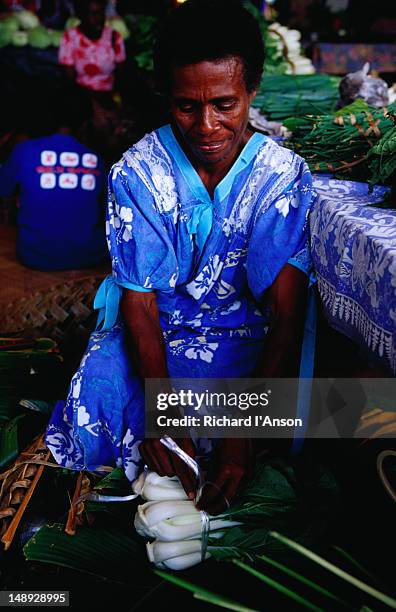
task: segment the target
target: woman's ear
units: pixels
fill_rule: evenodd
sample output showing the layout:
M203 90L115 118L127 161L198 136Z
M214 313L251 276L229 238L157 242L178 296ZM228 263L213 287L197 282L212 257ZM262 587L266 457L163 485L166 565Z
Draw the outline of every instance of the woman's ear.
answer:
M256 89L254 90L253 91L249 93L249 103L250 105L256 96L257 92L257 91Z

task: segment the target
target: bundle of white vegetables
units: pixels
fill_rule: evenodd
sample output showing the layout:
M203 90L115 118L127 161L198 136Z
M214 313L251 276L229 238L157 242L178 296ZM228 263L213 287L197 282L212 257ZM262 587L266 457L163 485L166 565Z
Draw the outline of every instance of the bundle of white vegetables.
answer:
M268 35L272 38L274 42L282 52L287 61L286 74L294 74L298 75L315 73L315 69L310 59L303 55L301 44L301 34L298 30L290 29L275 22L268 27Z
M147 501L143 504L138 506L134 522L136 530L141 536L155 540L146 544L148 557L157 567L178 570L185 569L194 565L203 560L201 535L203 522L203 513L197 510L193 502L189 500L178 478L161 477L154 472L144 472L133 485L133 490ZM209 517L210 532L242 524L240 522L227 520L222 517ZM210 551L204 554L205 559L210 558Z
M305 506L304 499L297 494L297 488L292 484L295 479L293 469L279 461L257 465L254 477L238 497L237 502L221 515L211 516L197 510L193 502L188 499L178 479L158 476L155 472L144 472L133 484L133 491L146 501L137 507L134 522L137 533L148 540L146 545L149 561L162 569L182 570L193 566L210 557L221 559L244 557L252 560L265 552L279 550L279 544L270 537L270 530L277 529L303 541L314 532L310 520L312 516ZM323 504L323 493L333 504L336 487L333 479L323 480L323 471L316 485L318 489L317 504ZM206 521L208 534L204 535ZM312 501L312 490L308 497Z

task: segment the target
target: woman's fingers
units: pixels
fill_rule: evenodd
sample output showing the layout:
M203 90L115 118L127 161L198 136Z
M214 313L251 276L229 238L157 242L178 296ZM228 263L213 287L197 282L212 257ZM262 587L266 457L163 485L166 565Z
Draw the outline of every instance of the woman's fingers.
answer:
M213 468L209 473L206 486L204 487L202 496L198 504L198 508L215 515L220 513L227 509L230 505L239 491L244 479L252 475L254 464L254 451L251 439L224 439L220 440L213 458Z
M201 497L197 505L197 508L206 512L211 515L215 515L220 514L228 507L227 501L223 493L221 488L218 488L217 484L210 482L205 483L203 488Z
M175 475L174 469L168 450L161 444L159 439L153 439L151 440L146 440L140 444L139 449L140 453L149 469L156 472L160 476L168 476L170 477Z
M204 486L202 495L197 505L198 509L203 510L212 515L216 515L221 513L228 509L239 490L245 474L245 470L241 466L234 464L224 464L219 467L216 477L207 481Z
M139 450L142 457L150 470L153 470L161 476L178 476L181 483L186 493L190 499L194 499L196 490L196 476L192 469L181 459L174 453L170 451L161 443L159 439L144 440L139 446ZM176 441L181 448L191 457L195 457L195 448L190 439L184 439Z
M175 439L175 441L181 449L185 451L190 457L195 458L196 452L196 450L191 438L177 438L179 439Z
M144 463L148 468L149 470L154 471L161 476L165 476L161 468L157 463L155 459L152 454L151 450L142 444L139 447L139 451Z

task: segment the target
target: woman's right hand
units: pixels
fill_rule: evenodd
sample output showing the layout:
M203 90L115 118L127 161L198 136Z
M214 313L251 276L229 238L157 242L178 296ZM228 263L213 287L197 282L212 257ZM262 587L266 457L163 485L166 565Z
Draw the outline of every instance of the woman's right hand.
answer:
M178 477L189 499L193 500L196 496L197 484L197 480L193 471L187 466L185 462L174 453L166 448L160 441L160 439L147 439L142 442L139 447L139 451L144 461L149 469L156 472L159 476ZM195 458L195 448L190 438L180 438L175 440L179 447L187 453L190 457Z

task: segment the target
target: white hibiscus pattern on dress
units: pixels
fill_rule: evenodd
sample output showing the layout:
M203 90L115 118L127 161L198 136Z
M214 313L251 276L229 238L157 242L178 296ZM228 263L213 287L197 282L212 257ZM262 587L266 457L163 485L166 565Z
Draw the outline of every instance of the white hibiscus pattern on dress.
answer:
M173 340L169 342L169 349L172 355L179 355L183 354L187 359L196 360L201 360L207 363L211 363L213 359L214 354L218 348L219 344L215 342L208 342L207 337L202 335L194 338Z
M201 296L205 295L209 292L220 273L223 265L218 255L215 255L210 257L208 264L207 264L193 281L186 285L187 292L197 300L201 298Z
M173 274L169 281L169 285L172 289L173 288L177 285L176 284L178 276L177 272Z
M136 439L130 428L128 428L123 439L122 444L122 448L123 462L125 473L128 479L132 481L136 478L137 474L142 462L141 456L139 452L139 445L142 440Z
M195 360L200 359L208 363L212 362L214 354L218 347L218 343L205 343L201 342L192 346L185 351L185 356L189 359Z
M85 406L78 406L77 419L78 426L84 426L88 424L90 420L90 416Z
M298 208L298 200L296 196L291 192L286 192L276 201L275 206L279 213L283 215L286 218L290 210L290 206L295 207L293 208Z
M73 438L72 430L70 427L70 433L66 433L65 429L61 432L54 426L50 425L45 438L46 444L56 461L63 466L67 468L80 469L80 470L84 468L83 457Z

